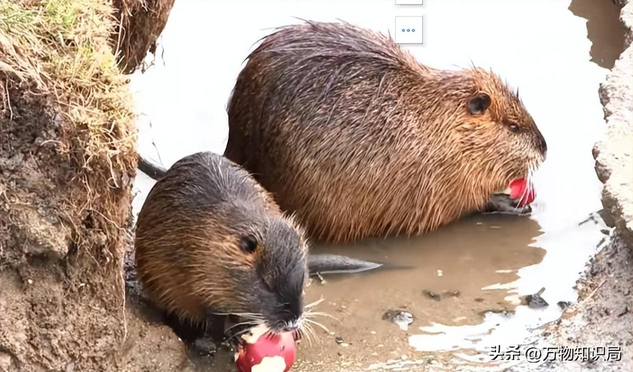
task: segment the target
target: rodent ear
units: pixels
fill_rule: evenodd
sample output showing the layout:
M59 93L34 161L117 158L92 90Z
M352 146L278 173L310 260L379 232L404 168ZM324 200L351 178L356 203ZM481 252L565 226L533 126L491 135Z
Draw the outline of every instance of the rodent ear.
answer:
M257 240L255 237L251 235L247 235L247 236L242 237L240 241L240 247L242 251L248 254L252 254L256 249L258 244Z
M484 114L491 104L491 100L490 96L486 93L480 92L473 98L469 101L468 105L468 109L471 115L480 115Z

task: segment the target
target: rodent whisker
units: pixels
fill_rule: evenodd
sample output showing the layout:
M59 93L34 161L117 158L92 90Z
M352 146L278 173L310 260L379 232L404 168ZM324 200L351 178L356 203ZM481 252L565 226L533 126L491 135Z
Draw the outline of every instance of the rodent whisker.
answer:
M305 328L308 341L309 344L311 345L319 339L318 338L312 326L308 324L305 324Z
M310 324L306 323L304 323L301 329L301 334L306 336L307 342L311 345L315 342L319 340L319 339L314 329Z
M308 324L313 324L319 327L325 331L329 333L330 333L329 329L322 324L322 323L312 320L313 319L304 318L305 323L306 321L306 326L310 325Z
M321 316L330 318L339 322L341 321L337 318L327 313L321 312L320 312L309 311L304 314L305 318L310 318L310 319L314 316Z
M223 312L213 312L209 314L221 316L236 316L241 317L246 319L257 320L264 320L264 316L262 314L258 313L251 313Z
M238 332L237 332L229 337L226 341L226 342L230 343L231 340L238 337L251 331L251 328L247 328Z
M295 339L300 340L306 339L310 346L312 345L311 338L310 340L310 335L308 334L306 329L305 327L301 327L295 331Z
M226 329L225 329L224 333L226 334L231 330L237 327L245 325L250 325L257 326L263 323L262 321L256 320L249 320L235 324L230 327Z
M528 169L526 177L526 181L527 185L523 191L521 196L520 196L519 200L514 208L517 213L519 212L522 207L519 207L528 197L532 192L533 190L532 180L534 172L535 166L532 161L528 165Z
M294 336L295 340L302 340L305 338L307 339L305 336L305 334L302 328L298 328L294 333ZM311 346L311 344L308 339L308 342L309 342Z
M320 299L304 306L304 308L308 309L312 307L314 307L321 303L325 300L322 296Z

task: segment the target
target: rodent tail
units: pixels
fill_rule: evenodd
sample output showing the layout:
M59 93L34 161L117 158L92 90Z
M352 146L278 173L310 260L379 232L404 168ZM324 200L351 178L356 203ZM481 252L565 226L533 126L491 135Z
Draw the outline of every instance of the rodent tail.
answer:
M351 258L346 256L329 254L308 255L308 269L311 275L324 274L352 274L371 270L383 267L383 264Z
M164 168L151 162L143 157L138 153L138 169L154 180L158 180L168 171Z

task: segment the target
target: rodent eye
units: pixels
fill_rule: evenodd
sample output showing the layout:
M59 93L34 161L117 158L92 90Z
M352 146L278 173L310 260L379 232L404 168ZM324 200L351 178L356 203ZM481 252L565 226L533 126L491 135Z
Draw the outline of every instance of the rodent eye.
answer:
M256 249L258 244L257 240L254 236L250 235L247 235L242 238L240 242L240 247L242 251L248 254L252 254Z
M519 126L515 124L509 124L508 127L511 132L516 133L519 131Z

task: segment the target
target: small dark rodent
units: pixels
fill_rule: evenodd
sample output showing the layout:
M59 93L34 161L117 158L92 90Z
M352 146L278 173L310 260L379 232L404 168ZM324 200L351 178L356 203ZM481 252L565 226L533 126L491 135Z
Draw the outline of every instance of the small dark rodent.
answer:
M266 37L250 55L247 63L239 75L228 106L229 137L225 156L244 167L271 194L283 210L294 214L312 238L336 242L356 241L363 238L428 232L470 213L485 210L494 192L505 189L514 178L530 178L532 173L545 159L547 148L546 141L517 95L494 73L477 68L454 71L440 70L424 66L387 36L345 23L308 22L284 27Z
M152 188L137 219L135 259L138 277L148 295L158 306L185 323L204 326L211 324L208 320L216 316L232 315L255 324L264 323L276 332L295 330L300 326L304 310L303 294L308 272L306 263L307 245L301 229L289 218L283 215L269 196L247 172L222 156L207 152L202 152L185 157L174 164Z

